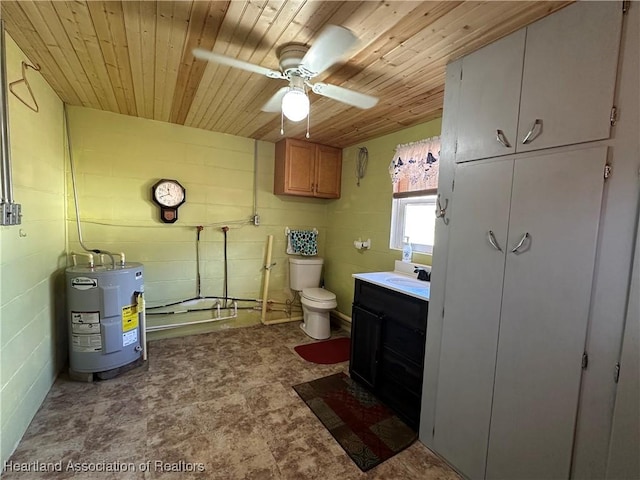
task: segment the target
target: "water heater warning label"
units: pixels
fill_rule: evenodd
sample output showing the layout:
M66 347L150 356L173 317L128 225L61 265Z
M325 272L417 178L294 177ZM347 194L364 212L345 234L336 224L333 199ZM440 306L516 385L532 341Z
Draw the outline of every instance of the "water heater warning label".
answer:
M71 312L72 329L72 333L77 334L100 334L100 321L99 312Z
M138 320L137 305L130 305L122 308L122 331L125 332L138 328Z
M123 347L133 344L137 342L137 329L136 329L123 333Z
M79 352L97 352L102 350L102 339L100 334L80 335L72 334L72 347L74 351Z
M72 349L77 352L97 352L102 350L102 337L100 327L100 317L99 312L79 312L71 311Z

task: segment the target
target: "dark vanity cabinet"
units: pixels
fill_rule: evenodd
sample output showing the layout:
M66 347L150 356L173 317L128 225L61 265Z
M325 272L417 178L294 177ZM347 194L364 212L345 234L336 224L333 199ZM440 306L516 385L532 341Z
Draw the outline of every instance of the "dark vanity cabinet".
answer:
M375 383L379 353L382 320L382 316L362 308L354 304L352 312L351 350L350 373L352 378L373 389Z
M419 424L428 302L364 281L356 279L352 316L350 374L353 379L368 388L412 428L417 429Z

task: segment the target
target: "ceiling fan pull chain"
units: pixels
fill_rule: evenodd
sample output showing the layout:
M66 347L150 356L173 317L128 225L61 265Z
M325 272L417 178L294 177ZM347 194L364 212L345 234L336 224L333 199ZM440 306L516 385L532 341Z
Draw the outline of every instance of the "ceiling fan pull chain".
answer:
M280 134L283 135L284 135L284 114L282 110L281 113L281 127Z
M310 118L310 110L307 116L307 126L306 137L307 139L310 138L309 129L310 121L309 116Z

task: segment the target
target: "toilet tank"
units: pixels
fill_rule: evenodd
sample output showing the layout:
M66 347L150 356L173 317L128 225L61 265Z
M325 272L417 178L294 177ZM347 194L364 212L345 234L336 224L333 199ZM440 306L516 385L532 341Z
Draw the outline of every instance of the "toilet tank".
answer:
M290 285L291 290L300 291L305 288L316 287L320 286L323 259L319 257L289 257L290 271Z

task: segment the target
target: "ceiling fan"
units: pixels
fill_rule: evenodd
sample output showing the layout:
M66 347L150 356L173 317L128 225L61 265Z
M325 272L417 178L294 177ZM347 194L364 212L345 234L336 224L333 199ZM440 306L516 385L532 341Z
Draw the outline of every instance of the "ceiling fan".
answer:
M194 57L264 75L270 78L288 80L290 85L279 90L262 106L262 112L281 112L290 120L296 122L308 118L309 108L309 101L306 88L317 94L358 108L367 109L377 105L378 98L336 85L319 82L311 84L310 80L338 62L357 42L357 37L347 28L334 25L326 25L311 47L297 43L291 43L281 46L278 50L280 71L274 70L224 55L198 48L193 50Z

